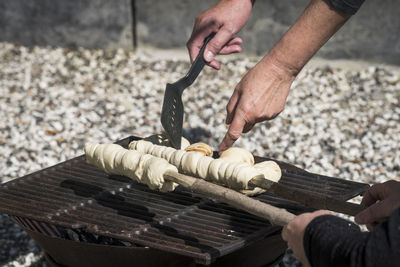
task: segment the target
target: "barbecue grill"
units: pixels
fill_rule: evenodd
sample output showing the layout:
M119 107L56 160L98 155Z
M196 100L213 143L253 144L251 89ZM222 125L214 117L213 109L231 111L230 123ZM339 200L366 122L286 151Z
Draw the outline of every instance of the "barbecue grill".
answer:
M83 155L56 165L0 185L0 213L6 213L18 224L27 231L45 252L49 261L56 266L119 266L135 264L139 266L188 266L197 264L219 266L264 266L280 260L286 248L285 244L280 238L281 228L270 224L262 219L229 206L179 188L173 192L168 193L156 192L123 176L109 175L86 163ZM312 194L324 195L345 201L364 192L369 185L336 178L312 174L286 163L278 162L282 170L281 184ZM296 214L312 210L294 202L280 198L268 193L254 197L259 200L288 210ZM141 139L134 136L116 142L126 147L131 141ZM255 157L256 163L267 159Z

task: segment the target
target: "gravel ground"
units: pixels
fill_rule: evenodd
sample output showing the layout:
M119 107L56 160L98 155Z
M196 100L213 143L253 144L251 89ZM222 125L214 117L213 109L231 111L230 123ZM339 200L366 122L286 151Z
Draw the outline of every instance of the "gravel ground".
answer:
M81 154L85 142L111 142L130 135L145 136L162 131L159 119L165 83L177 80L188 70L189 64L182 60L152 60L148 56L120 51L85 50L71 51L59 48L28 48L0 42L0 180L4 182ZM400 176L400 71L393 67L377 67L372 65L360 70L347 70L325 67L310 67L303 71L293 85L285 110L275 120L257 125L251 133L244 135L236 144L248 149L256 154L274 158L295 164L312 172L370 183L380 182ZM256 60L239 58L223 60L224 66L219 72L206 68L192 87L183 94L186 114L184 126L186 135L193 141L203 140L216 148L225 133L225 106L235 85ZM0 265L13 266L47 266L39 250L28 236L6 216L0 214ZM297 265L289 258L290 265Z

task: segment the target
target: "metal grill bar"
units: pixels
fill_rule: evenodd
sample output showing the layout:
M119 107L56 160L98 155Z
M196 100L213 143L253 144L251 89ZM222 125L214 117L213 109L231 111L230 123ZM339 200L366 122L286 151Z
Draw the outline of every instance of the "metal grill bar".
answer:
M52 236L59 234L57 227L64 227L125 241L141 246L146 246L195 258L200 264L209 264L217 258L269 235L277 233L280 229L257 217L229 206L180 189L170 193L163 193L154 191L125 177L106 174L94 167L86 164L83 155L76 158L14 180L0 186L0 213L8 214L25 228L42 232ZM367 185L319 175L311 174L287 164L278 162L283 170L281 183L314 194L323 194L345 200L362 192L368 187ZM294 213L298 213L310 210L291 201L285 200L270 194L264 194L255 198L270 204L285 208ZM136 137L123 139L120 143L125 146ZM266 160L257 157L256 161Z

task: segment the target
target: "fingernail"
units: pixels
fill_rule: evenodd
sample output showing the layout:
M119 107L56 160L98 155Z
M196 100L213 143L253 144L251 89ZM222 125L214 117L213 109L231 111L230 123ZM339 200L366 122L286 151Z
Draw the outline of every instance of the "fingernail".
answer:
M211 62L213 60L214 56L212 52L211 51L207 51L205 55L205 59L207 62Z

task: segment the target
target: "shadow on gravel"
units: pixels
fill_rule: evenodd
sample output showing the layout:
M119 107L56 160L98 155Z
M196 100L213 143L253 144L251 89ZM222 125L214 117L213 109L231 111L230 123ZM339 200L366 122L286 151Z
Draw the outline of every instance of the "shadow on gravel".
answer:
M207 144L207 139L211 138L211 132L203 128L199 127L194 127L196 128L183 129L183 136L189 140L192 143L202 142L206 142Z

